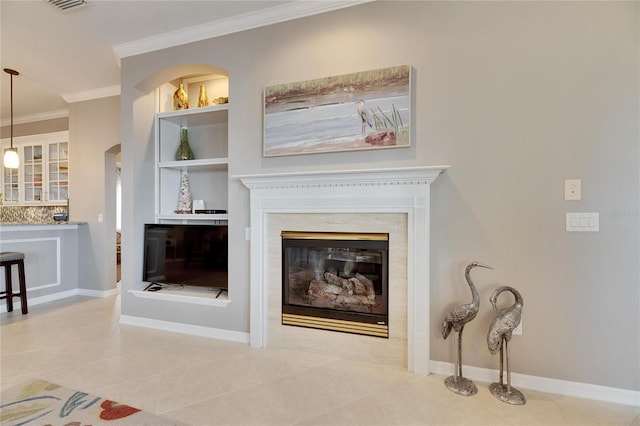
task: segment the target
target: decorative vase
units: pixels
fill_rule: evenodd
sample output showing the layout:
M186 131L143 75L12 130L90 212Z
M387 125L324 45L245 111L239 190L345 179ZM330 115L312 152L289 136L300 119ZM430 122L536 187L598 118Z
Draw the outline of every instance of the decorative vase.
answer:
M187 128L183 127L181 129L180 144L176 153L176 160L191 160L195 158L189 144L188 139Z
M177 208L176 213L183 214L187 214L192 212L192 196L190 192L190 188L189 183L188 176L186 172L182 172L181 182L179 196L178 204Z
M180 110L189 108L189 100L187 92L184 89L183 83L180 83L178 89L174 92L173 97L173 106L174 110Z
M206 88L204 85L200 85L200 90L198 102L198 107L205 107L209 104L207 95Z

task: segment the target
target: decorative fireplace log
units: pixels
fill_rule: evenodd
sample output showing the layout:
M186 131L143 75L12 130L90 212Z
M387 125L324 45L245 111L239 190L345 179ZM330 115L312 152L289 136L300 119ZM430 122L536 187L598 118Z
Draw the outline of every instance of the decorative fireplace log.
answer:
M374 303L367 296L357 295L349 296L351 295L337 295L336 299L336 303L344 305L373 305Z
M367 295L368 293L367 289L364 283L363 283L358 279L354 277L350 278L349 279L350 283L352 283L354 289L353 294L356 295Z
M309 284L308 295L314 297L323 297L327 294L335 295L342 294L347 294L344 288L338 285L332 284L322 280L312 280Z
M366 288L366 293L363 293L368 296L369 300L373 302L375 299L375 291L373 283L373 281L368 278L360 273L356 273L356 277Z
M375 293L372 281L360 274L356 274L356 277L345 279L329 272L324 273L325 280L312 280L310 281L307 293L310 299L326 301L333 301L336 303L344 305L371 305L375 304Z
M328 272L324 272L324 279L330 284L340 286L346 290L347 294L352 295L354 294L354 285L347 279L340 277L334 273Z

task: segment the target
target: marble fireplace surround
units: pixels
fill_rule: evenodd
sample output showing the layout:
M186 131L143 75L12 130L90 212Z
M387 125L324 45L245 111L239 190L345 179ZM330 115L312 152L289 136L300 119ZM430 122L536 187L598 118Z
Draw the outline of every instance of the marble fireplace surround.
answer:
M448 166L415 167L252 175L236 176L250 191L250 341L251 347L266 347L268 338L269 262L269 219L291 214L307 214L338 215L358 213L363 214L406 214L406 287L406 341L406 363L408 370L417 374L429 374L430 344L429 308L430 248L430 185Z

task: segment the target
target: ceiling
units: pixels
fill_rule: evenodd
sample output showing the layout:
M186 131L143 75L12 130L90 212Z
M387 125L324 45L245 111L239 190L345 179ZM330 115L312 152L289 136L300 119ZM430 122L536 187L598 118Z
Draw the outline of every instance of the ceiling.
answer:
M44 0L0 0L0 67L14 69L21 74L13 78L14 124L66 116L68 103L120 94L120 59L125 57L208 38L359 4L371 0L267 1L176 0L170 1L144 0L89 0L87 5L71 10L63 11ZM10 115L10 75L2 71L0 78L0 100L2 125L8 124Z

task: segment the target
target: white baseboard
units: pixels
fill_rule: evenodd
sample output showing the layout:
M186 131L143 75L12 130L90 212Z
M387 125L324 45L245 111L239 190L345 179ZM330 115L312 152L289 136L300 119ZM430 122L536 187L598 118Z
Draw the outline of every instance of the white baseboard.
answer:
M103 298L118 294L120 290L116 288L108 290L95 290L78 288L77 290L77 294L83 296L94 297L99 298Z
M84 296L100 298L108 297L119 293L119 288L107 290L74 289L37 297L28 297L28 306L34 306L79 295ZM14 311L20 310L20 298L14 298L13 301ZM7 308L6 303L0 305L0 313L7 313Z
M511 373L511 379L513 386L522 389L528 389L562 395L597 400L635 406L640 406L640 392L603 386L528 375L517 373ZM490 383L499 381L499 374L498 370L463 365L463 376L480 382ZM454 364L446 362L430 360L430 371L435 374L450 375L454 374Z
M173 332L211 338L241 343L249 343L249 333L192 325L132 316L124 315L120 315L120 324L124 324L150 328Z

